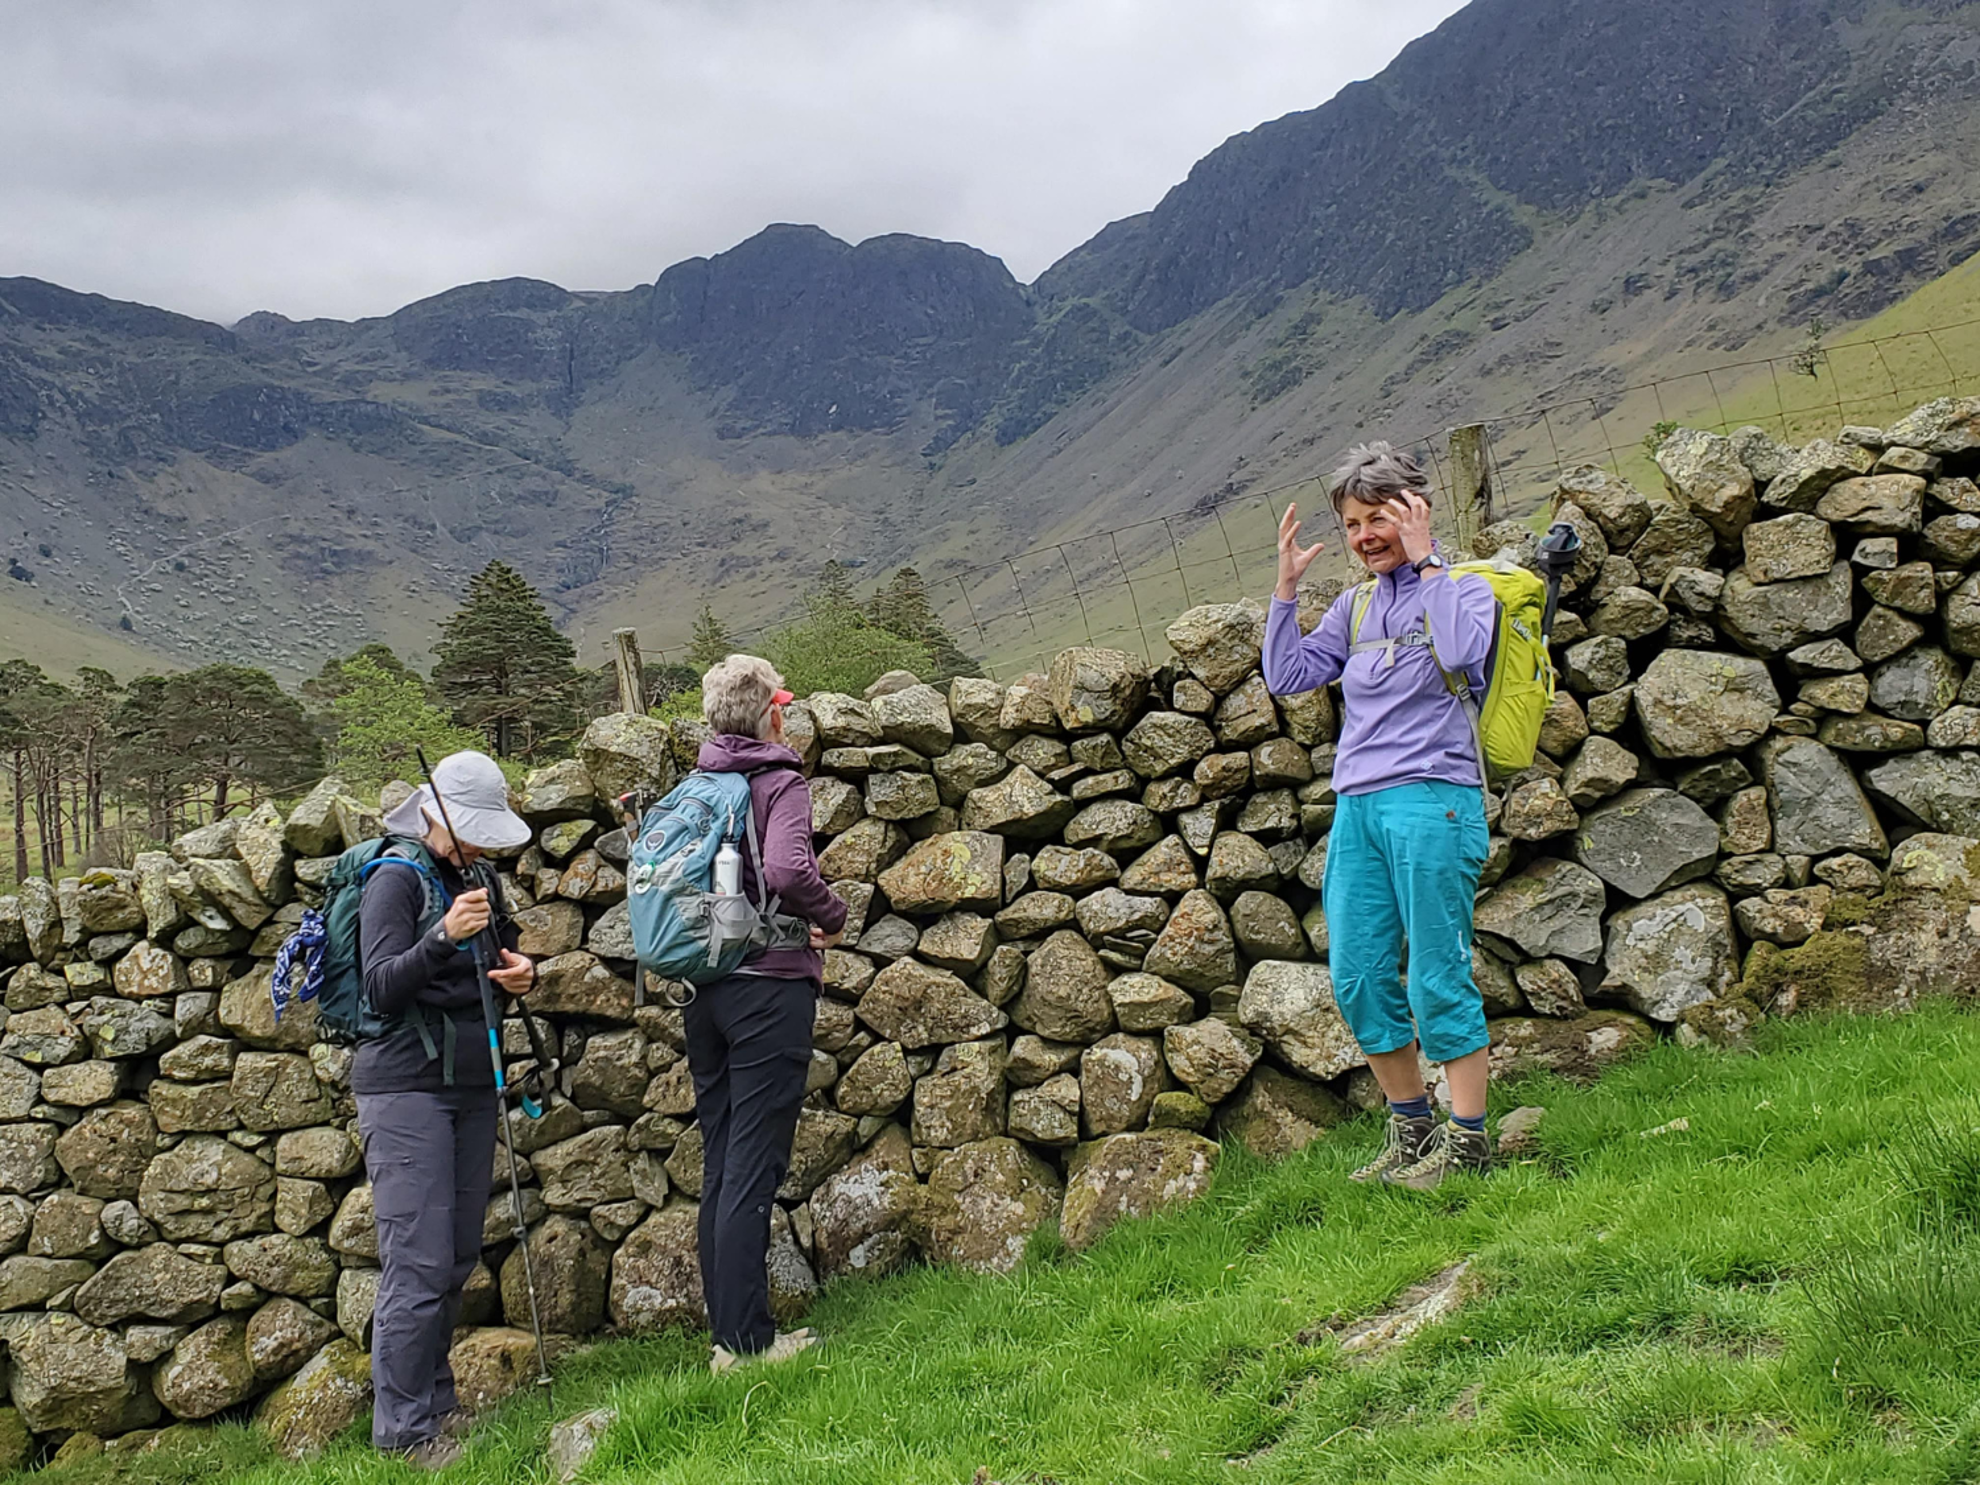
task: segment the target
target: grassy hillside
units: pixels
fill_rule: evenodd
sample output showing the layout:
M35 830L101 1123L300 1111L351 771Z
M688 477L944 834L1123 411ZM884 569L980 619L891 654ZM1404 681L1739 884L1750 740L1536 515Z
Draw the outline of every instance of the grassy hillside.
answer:
M560 1368L555 1401L521 1399L484 1424L451 1479L494 1483L546 1478L541 1453L551 1418L610 1403L621 1413L585 1479L679 1485L1079 1482L1715 1482L1972 1481L1980 1469L1980 1018L1938 1005L1906 1018L1798 1022L1768 1027L1761 1058L1663 1047L1586 1091L1544 1081L1496 1091L1499 1114L1521 1100L1547 1107L1536 1151L1492 1178L1421 1200L1346 1180L1378 1134L1367 1118L1270 1169L1229 1150L1212 1194L1195 1208L1117 1230L1086 1258L1070 1259L1044 1235L1010 1281L925 1270L892 1282L833 1286L813 1316L828 1343L792 1366L711 1379L703 1341L684 1336L597 1345ZM100 1456L38 1477L50 1484L325 1485L405 1478L350 1438L304 1468L272 1462L251 1433L233 1426L139 1455ZM1461 1260L1469 1263L1456 1311L1395 1348L1350 1357L1341 1337Z
M993 572L970 577L967 599L954 582L933 589L942 616L1004 675L1043 665L1062 647L1089 642L1119 646L1159 661L1166 653L1161 632L1171 617L1192 603L1264 595L1271 584L1276 518L1290 499L1318 523L1305 530L1331 544L1318 570L1344 576L1348 570L1319 479L1340 445L1356 437L1415 438L1441 460L1444 425L1489 418L1500 497L1518 517L1535 512L1549 499L1560 467L1585 462L1614 467L1656 497L1663 482L1642 441L1659 420L1727 431L1750 422L1793 444L1831 436L1845 423L1882 425L1936 396L1980 393L1980 256L1949 271L1870 319L1826 332L1813 375L1798 374L1790 364L1807 336L1779 330L1753 340L1741 353L1702 353L1697 346L1611 346L1604 354L1629 389L1605 392L1604 378L1582 374L1545 387L1528 381L1520 365L1464 381L1461 401L1444 402L1440 427L1393 420L1332 424L1344 431L1306 438L1307 452L1234 498L1172 510L1172 519L1097 538L1082 533L1076 508L1046 532L1067 545L1016 560L1012 578ZM966 545L924 552L924 570L937 574L952 551L960 561ZM1555 409L1545 419L1523 410L1542 405ZM1356 364L1348 375L1364 383L1370 372Z
M68 678L81 666L99 666L121 677L178 668L174 662L153 653L113 631L101 629L61 615L30 593L0 592L0 661L16 657L27 658L53 676Z

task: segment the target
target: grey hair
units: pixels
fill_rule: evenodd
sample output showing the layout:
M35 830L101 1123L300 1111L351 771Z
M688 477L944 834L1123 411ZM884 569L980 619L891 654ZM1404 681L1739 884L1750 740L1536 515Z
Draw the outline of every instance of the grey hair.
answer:
M1408 492L1413 492L1428 501L1430 494L1429 482L1420 463L1408 453L1398 451L1387 441L1376 441L1351 447L1329 478L1331 503L1338 514L1349 499L1376 506Z
M767 660L746 654L732 654L706 671L702 680L703 714L714 733L768 739L772 695L783 686L783 678Z

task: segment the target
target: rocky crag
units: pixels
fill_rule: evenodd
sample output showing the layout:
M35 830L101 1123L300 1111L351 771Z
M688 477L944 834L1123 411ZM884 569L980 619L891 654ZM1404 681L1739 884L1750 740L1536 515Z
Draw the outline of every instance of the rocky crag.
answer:
M1148 211L1112 224L1027 286L978 248L897 234L853 244L789 223L620 291L578 293L532 278L466 285L356 323L253 314L231 328L28 279L0 277L0 613L119 633L168 657L264 664L291 680L372 639L422 652L468 576L496 556L519 563L580 641L636 613L651 644L679 645L704 598L741 630L790 611L794 584L827 555L880 567L916 560L932 583L1001 556L1309 474L1361 428L1400 438L1571 393L1613 414L1626 386L1757 348L1784 352L1816 313L1838 328L1882 310L1980 249L1975 160L1980 160L1980 14L1955 0L1868 5L1821 0L1676 1L1625 11L1599 0L1475 0L1366 83L1224 141ZM1631 405L1622 428L1667 414Z
M1073 649L1019 682L882 680L866 698L817 694L792 710L826 874L853 910L844 944L827 955L807 1101L775 1220L770 1276L779 1313L797 1316L822 1282L923 1260L1008 1272L1047 1222L1082 1250L1120 1219L1194 1197L1211 1181L1223 1140L1282 1156L1379 1098L1334 1005L1318 891L1334 807L1335 702L1325 693L1274 700L1258 674L1262 612L1242 603L1192 609L1167 630L1176 659L1154 671L1116 650ZM1491 794L1492 849L1475 912L1495 1071L1586 1077L1662 1037L1738 1046L1760 1019L1820 1009L1900 1010L1926 994L1980 991L1980 608L1980 398L1790 449L1758 432L1672 434L1657 455L1670 489L1656 501L1595 468L1566 478L1557 510L1584 539L1555 640L1563 683L1533 767ZM0 897L6 1009L0 1040L0 1305L9 1405L0 1436L147 1438L158 1425L253 1407L285 1450L311 1449L363 1410L377 1244L352 1126L348 1052L317 1042L308 1012L272 1017L269 961L344 847L379 831L379 810L328 779L285 818L271 807L197 831L136 864ZM520 791L537 839L504 865L528 950L544 967L531 1007L566 1056L561 1100L518 1136L546 1326L561 1340L702 1324L694 1233L701 1160L679 1017L631 963L622 833L606 801L667 786L694 753L697 729L613 716ZM522 1263L498 1195L454 1354L465 1397L486 1404L532 1374ZM1532 533L1513 525L1480 533L1478 551L1530 556ZM519 1021L504 1033L510 1056L527 1055Z

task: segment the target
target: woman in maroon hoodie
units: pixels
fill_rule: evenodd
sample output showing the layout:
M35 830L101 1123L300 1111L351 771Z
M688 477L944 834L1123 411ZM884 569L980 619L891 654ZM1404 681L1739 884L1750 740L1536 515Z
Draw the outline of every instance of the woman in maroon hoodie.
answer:
M780 912L809 922L809 939L752 953L735 974L702 987L684 1011L686 1042L704 1148L704 1173L699 1216L699 1257L714 1347L710 1368L719 1373L749 1361L787 1359L816 1342L809 1329L780 1335L769 1310L766 1266L773 1196L786 1176L798 1114L805 1094L824 948L838 941L848 910L819 875L812 847L810 798L797 753L784 743L784 707L794 699L773 667L756 656L732 655L709 670L703 680L704 715L716 735L701 745L698 762L702 770L748 774L761 863L743 852L741 889L753 902L778 897Z

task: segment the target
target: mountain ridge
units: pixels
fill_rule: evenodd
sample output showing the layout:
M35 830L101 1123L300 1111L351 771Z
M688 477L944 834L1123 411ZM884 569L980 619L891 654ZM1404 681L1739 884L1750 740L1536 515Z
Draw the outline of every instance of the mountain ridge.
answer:
M416 653L462 577L493 554L516 556L576 632L610 617L667 637L709 596L738 613L774 617L824 555L956 572L1052 532L1088 532L1269 479L1364 422L1430 423L1484 396L1529 397L1550 378L1595 392L1662 358L1776 343L1813 312L1859 321L1980 248L1980 213L1954 210L1980 182L1980 6L1955 0L1746 0L1616 11L1581 0L1475 0L1366 83L1225 140L1148 211L1110 224L1025 285L980 248L892 233L848 244L815 227L782 223L625 290L575 291L527 277L458 286L373 319L296 321L262 310L229 328L28 279L0 279L0 527L48 607L186 658L259 656L291 675L375 637Z

